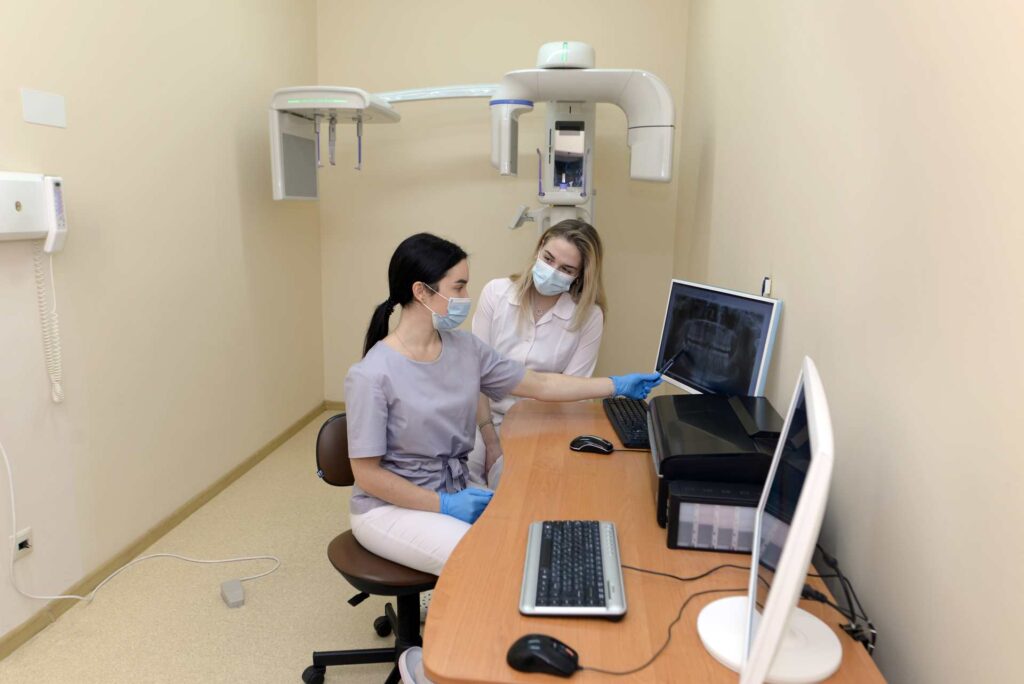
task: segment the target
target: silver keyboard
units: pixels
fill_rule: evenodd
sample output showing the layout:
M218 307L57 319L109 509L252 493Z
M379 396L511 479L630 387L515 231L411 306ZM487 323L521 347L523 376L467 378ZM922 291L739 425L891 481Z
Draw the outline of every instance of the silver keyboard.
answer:
M625 614L627 607L615 526L611 522L564 520L535 522L530 524L520 601L520 612L526 615L577 616L620 618Z

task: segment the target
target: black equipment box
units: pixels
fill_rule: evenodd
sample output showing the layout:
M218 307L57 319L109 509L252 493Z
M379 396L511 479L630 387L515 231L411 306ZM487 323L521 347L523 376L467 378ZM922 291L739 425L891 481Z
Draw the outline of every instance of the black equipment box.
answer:
M667 544L669 548L750 553L752 549L756 512L762 489L761 485L716 482L671 481L669 485L669 503Z
M659 479L657 499L657 522L664 528L667 523L669 510L669 483L676 480L754 485L761 489L766 479L783 421L765 397L729 397L707 394L659 396L650 401L648 416L653 468Z

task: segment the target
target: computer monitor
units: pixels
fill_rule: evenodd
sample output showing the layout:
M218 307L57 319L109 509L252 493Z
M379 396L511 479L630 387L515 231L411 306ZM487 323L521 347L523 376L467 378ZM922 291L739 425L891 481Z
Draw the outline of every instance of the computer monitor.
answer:
M781 309L781 301L680 280L672 280L655 368L671 383L687 391L732 396L762 396Z
M818 537L826 505L833 463L833 439L827 400L813 361L806 356L757 511L748 595L721 599L706 606L698 617L698 633L709 652L724 665L740 673L740 684L816 682L826 679L838 669L843 655L840 642L830 627L816 617L796 607Z

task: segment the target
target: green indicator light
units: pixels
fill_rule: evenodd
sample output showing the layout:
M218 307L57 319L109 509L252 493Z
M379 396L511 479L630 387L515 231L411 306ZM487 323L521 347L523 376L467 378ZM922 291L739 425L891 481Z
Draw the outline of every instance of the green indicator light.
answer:
M562 61L565 62L567 61L568 46L568 42L566 40L564 43L563 41L562 54Z
M347 99L329 98L296 98L287 100L288 104L309 103L347 103Z

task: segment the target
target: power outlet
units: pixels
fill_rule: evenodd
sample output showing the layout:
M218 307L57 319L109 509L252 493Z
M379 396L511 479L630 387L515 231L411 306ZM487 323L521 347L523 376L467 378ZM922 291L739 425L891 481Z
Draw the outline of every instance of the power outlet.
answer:
M34 542L31 527L22 529L15 537L14 542L14 560L19 560L30 553L34 547Z

